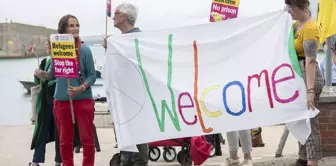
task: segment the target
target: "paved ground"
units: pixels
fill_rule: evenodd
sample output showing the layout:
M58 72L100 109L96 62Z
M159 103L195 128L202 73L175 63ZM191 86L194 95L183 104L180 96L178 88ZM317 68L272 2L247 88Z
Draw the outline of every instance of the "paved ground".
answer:
M33 126L0 126L1 135L0 136L0 166L26 166L30 160L31 162L33 151L29 150L33 128ZM290 135L283 153L285 157L278 159L274 159L274 156L278 142L282 133L283 126L263 127L263 138L266 146L262 148L255 148L253 152L253 157L256 166L281 166L288 165L295 160L296 156L297 144L294 138ZM102 151L97 153L96 154L96 166L108 166L110 160L114 153L119 151L113 147L115 143L114 141L113 130L110 128L101 128L97 130ZM222 145L223 156L211 158L206 161L205 166L219 166L227 156L228 149L227 145ZM54 143L47 144L46 162L44 166L48 165L49 166L53 165L54 149ZM150 166L179 166L178 162L166 163L162 158L157 162L151 162ZM336 158L326 158L319 164L325 166L336 166ZM75 154L75 166L81 166L82 153Z

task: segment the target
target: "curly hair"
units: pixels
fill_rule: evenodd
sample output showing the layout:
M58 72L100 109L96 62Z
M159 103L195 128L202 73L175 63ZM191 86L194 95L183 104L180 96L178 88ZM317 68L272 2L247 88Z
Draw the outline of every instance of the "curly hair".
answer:
M68 20L71 18L73 18L77 20L78 23L78 19L74 16L69 14L64 16L60 19L60 20L58 24L58 28L57 30L59 34L66 34L67 32L68 24Z
M285 4L288 5L292 6L296 6L300 9L302 10L306 10L310 11L309 8L310 4L309 0L285 0Z

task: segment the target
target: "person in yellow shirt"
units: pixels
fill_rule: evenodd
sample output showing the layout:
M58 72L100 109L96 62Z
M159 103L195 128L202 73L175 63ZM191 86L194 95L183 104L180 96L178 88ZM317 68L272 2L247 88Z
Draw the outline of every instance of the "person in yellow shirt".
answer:
M314 110L318 103L319 97L322 91L324 84L324 80L321 72L319 69L316 58L319 45L320 32L318 24L314 21L311 15L309 8L309 0L285 0L285 3L289 12L294 20L296 20L294 27L294 45L299 62L302 74L304 78L306 84L307 92L307 106L309 110ZM299 159L291 166L317 166L318 162L322 157L321 140L320 133L318 125L317 117L310 119L311 127L311 133L304 145L299 144Z

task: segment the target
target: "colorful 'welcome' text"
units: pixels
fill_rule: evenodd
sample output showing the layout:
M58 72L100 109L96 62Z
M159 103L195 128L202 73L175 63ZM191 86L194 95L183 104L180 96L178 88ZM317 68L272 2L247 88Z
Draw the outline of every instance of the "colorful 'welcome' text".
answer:
M278 95L277 86L280 83L295 79L295 75L291 65L287 63L280 64L270 71L265 69L258 73L248 76L247 77L247 82L243 83L237 80L232 81L224 85L215 84L208 87L200 93L200 98L198 98L199 91L198 84L198 52L197 41L193 41L192 45L194 52L194 81L193 79L194 87L193 97L189 92L183 92L178 95L177 102L171 86L172 80L172 60L173 56L172 43L173 36L171 33L168 37L168 72L167 87L170 93L171 98L171 102L170 106L165 100L161 100L161 117L159 117L158 105L155 101L150 88L147 77L142 65L141 54L139 48L139 40L135 38L136 57L137 55L138 64L145 86L146 91L151 103L161 132L165 132L165 117L167 112L177 131L181 131L180 123L178 118L177 109L183 122L188 125L195 125L199 120L203 133L209 133L213 131L212 127L205 126L202 115L201 110L209 117L218 117L222 115L224 111L219 110L212 112L207 109L204 102L206 95L211 91L217 90L221 91L224 109L230 116L239 116L247 112L253 112L253 102L251 98L252 93L251 88L255 86L260 87L262 83L266 85L267 98L270 108L274 108L274 103L275 101L282 104L293 102L299 97L299 90L295 90L289 98L282 98ZM235 86L239 87L241 92L242 109L237 112L230 109L227 100L227 90ZM192 121L187 121L183 113L184 108L196 108L196 114ZM285 70L289 71L290 75L280 78L277 75L279 70ZM185 97L191 102L188 104L182 104L181 102L183 97Z

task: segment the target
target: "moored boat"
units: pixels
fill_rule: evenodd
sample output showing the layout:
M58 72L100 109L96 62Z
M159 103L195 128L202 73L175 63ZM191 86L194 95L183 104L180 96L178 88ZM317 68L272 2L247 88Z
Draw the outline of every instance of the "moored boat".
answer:
M36 82L28 81L19 81L24 87L28 92L29 94L31 90L30 91L31 87L38 85L34 83Z

